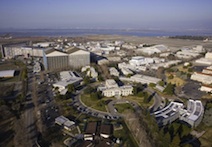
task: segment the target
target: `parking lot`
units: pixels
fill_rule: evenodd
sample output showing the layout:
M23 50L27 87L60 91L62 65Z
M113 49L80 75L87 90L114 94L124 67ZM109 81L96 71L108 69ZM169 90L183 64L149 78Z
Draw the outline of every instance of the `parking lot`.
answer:
M184 94L187 98L196 99L201 99L201 98L205 93L199 90L197 90L201 87L200 83L190 80L184 85L184 86L182 90L183 90Z

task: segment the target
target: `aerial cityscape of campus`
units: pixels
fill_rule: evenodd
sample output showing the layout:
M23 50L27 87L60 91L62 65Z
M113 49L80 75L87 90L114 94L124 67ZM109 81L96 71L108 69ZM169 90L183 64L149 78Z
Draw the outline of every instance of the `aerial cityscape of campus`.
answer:
M145 0L136 0L132 2L125 0L109 1L68 1L64 0L58 1L47 0L29 1L1 0L0 5L0 142L0 147L117 147L212 147L212 141L212 19L212 1L208 0L202 2L197 0L191 1L175 0L171 1L163 0L152 2Z

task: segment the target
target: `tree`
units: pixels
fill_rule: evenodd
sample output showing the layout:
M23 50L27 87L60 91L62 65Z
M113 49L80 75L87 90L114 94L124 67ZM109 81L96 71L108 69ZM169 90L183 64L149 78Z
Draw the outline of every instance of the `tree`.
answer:
M168 83L168 84L164 90L163 92L168 95L173 95L174 93L174 91L175 85L174 85L170 83Z
M93 87L89 86L87 86L87 87L84 91L85 94L89 94L96 91L95 90Z
M0 99L0 106L5 105L5 101L2 99Z
M173 74L170 74L168 77L168 79L173 79L174 78Z
M149 86L151 87L155 87L157 85L154 83L150 83Z
M170 144L171 140L171 136L170 135L168 131L164 136L164 140L163 138L164 142L166 142L166 144Z
M179 134L175 135L170 145L170 147L179 147L180 141L179 135L177 135Z
M165 82L163 81L159 81L159 83L158 84L163 87L165 84Z
M84 84L87 85L90 83L90 78L87 76L85 76L83 80Z
M193 72L193 70L194 69L190 68L189 67L188 72Z
M70 93L75 92L75 89L73 84L70 84L66 87L68 87L68 92Z

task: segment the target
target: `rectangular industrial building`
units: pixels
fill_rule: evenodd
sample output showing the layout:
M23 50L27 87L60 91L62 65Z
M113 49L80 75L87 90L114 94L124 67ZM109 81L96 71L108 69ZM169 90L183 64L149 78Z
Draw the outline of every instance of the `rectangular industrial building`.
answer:
M43 59L44 61L44 66L46 70L50 70L63 69L68 67L79 68L89 65L90 65L90 52L85 51L77 48L72 48L66 51L67 52L63 51L54 49L49 50L45 52L44 53Z

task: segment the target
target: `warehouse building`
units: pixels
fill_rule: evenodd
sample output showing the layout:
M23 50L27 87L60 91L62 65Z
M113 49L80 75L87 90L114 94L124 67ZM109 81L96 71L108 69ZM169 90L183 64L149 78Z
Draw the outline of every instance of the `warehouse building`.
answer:
M68 67L68 55L65 53L61 51L53 49L52 49L50 50L49 50L45 52L44 53L43 59L44 63L44 66L46 70L50 70L61 69Z
M15 71L16 70L2 70L4 71L0 71L0 78L9 78L14 77Z
M36 57L43 57L43 52L46 50L48 50L48 48L42 48L38 47L26 46L26 44L24 43L20 43L22 44L18 44L6 45L2 47L2 54L5 59L10 59L14 58L18 56L25 56L23 57L27 58L31 56Z
M45 69L48 70L63 69L69 67L76 68L80 68L84 66L90 65L90 52L85 51L77 48L71 48L67 50L64 52L60 50L52 49L44 52L44 56L43 57Z
M196 81L201 82L205 84L212 84L212 74L201 73L199 72L195 72L191 75L191 79Z
M160 81L161 81L161 79L154 77L144 75L138 74L134 75L129 78L125 77L120 77L120 80L125 81L134 82L138 83L147 84L153 83L156 84Z
M71 48L67 50L68 57L69 59L69 64L68 62L69 66L70 66L74 68L79 68L90 65L90 52L76 48Z

